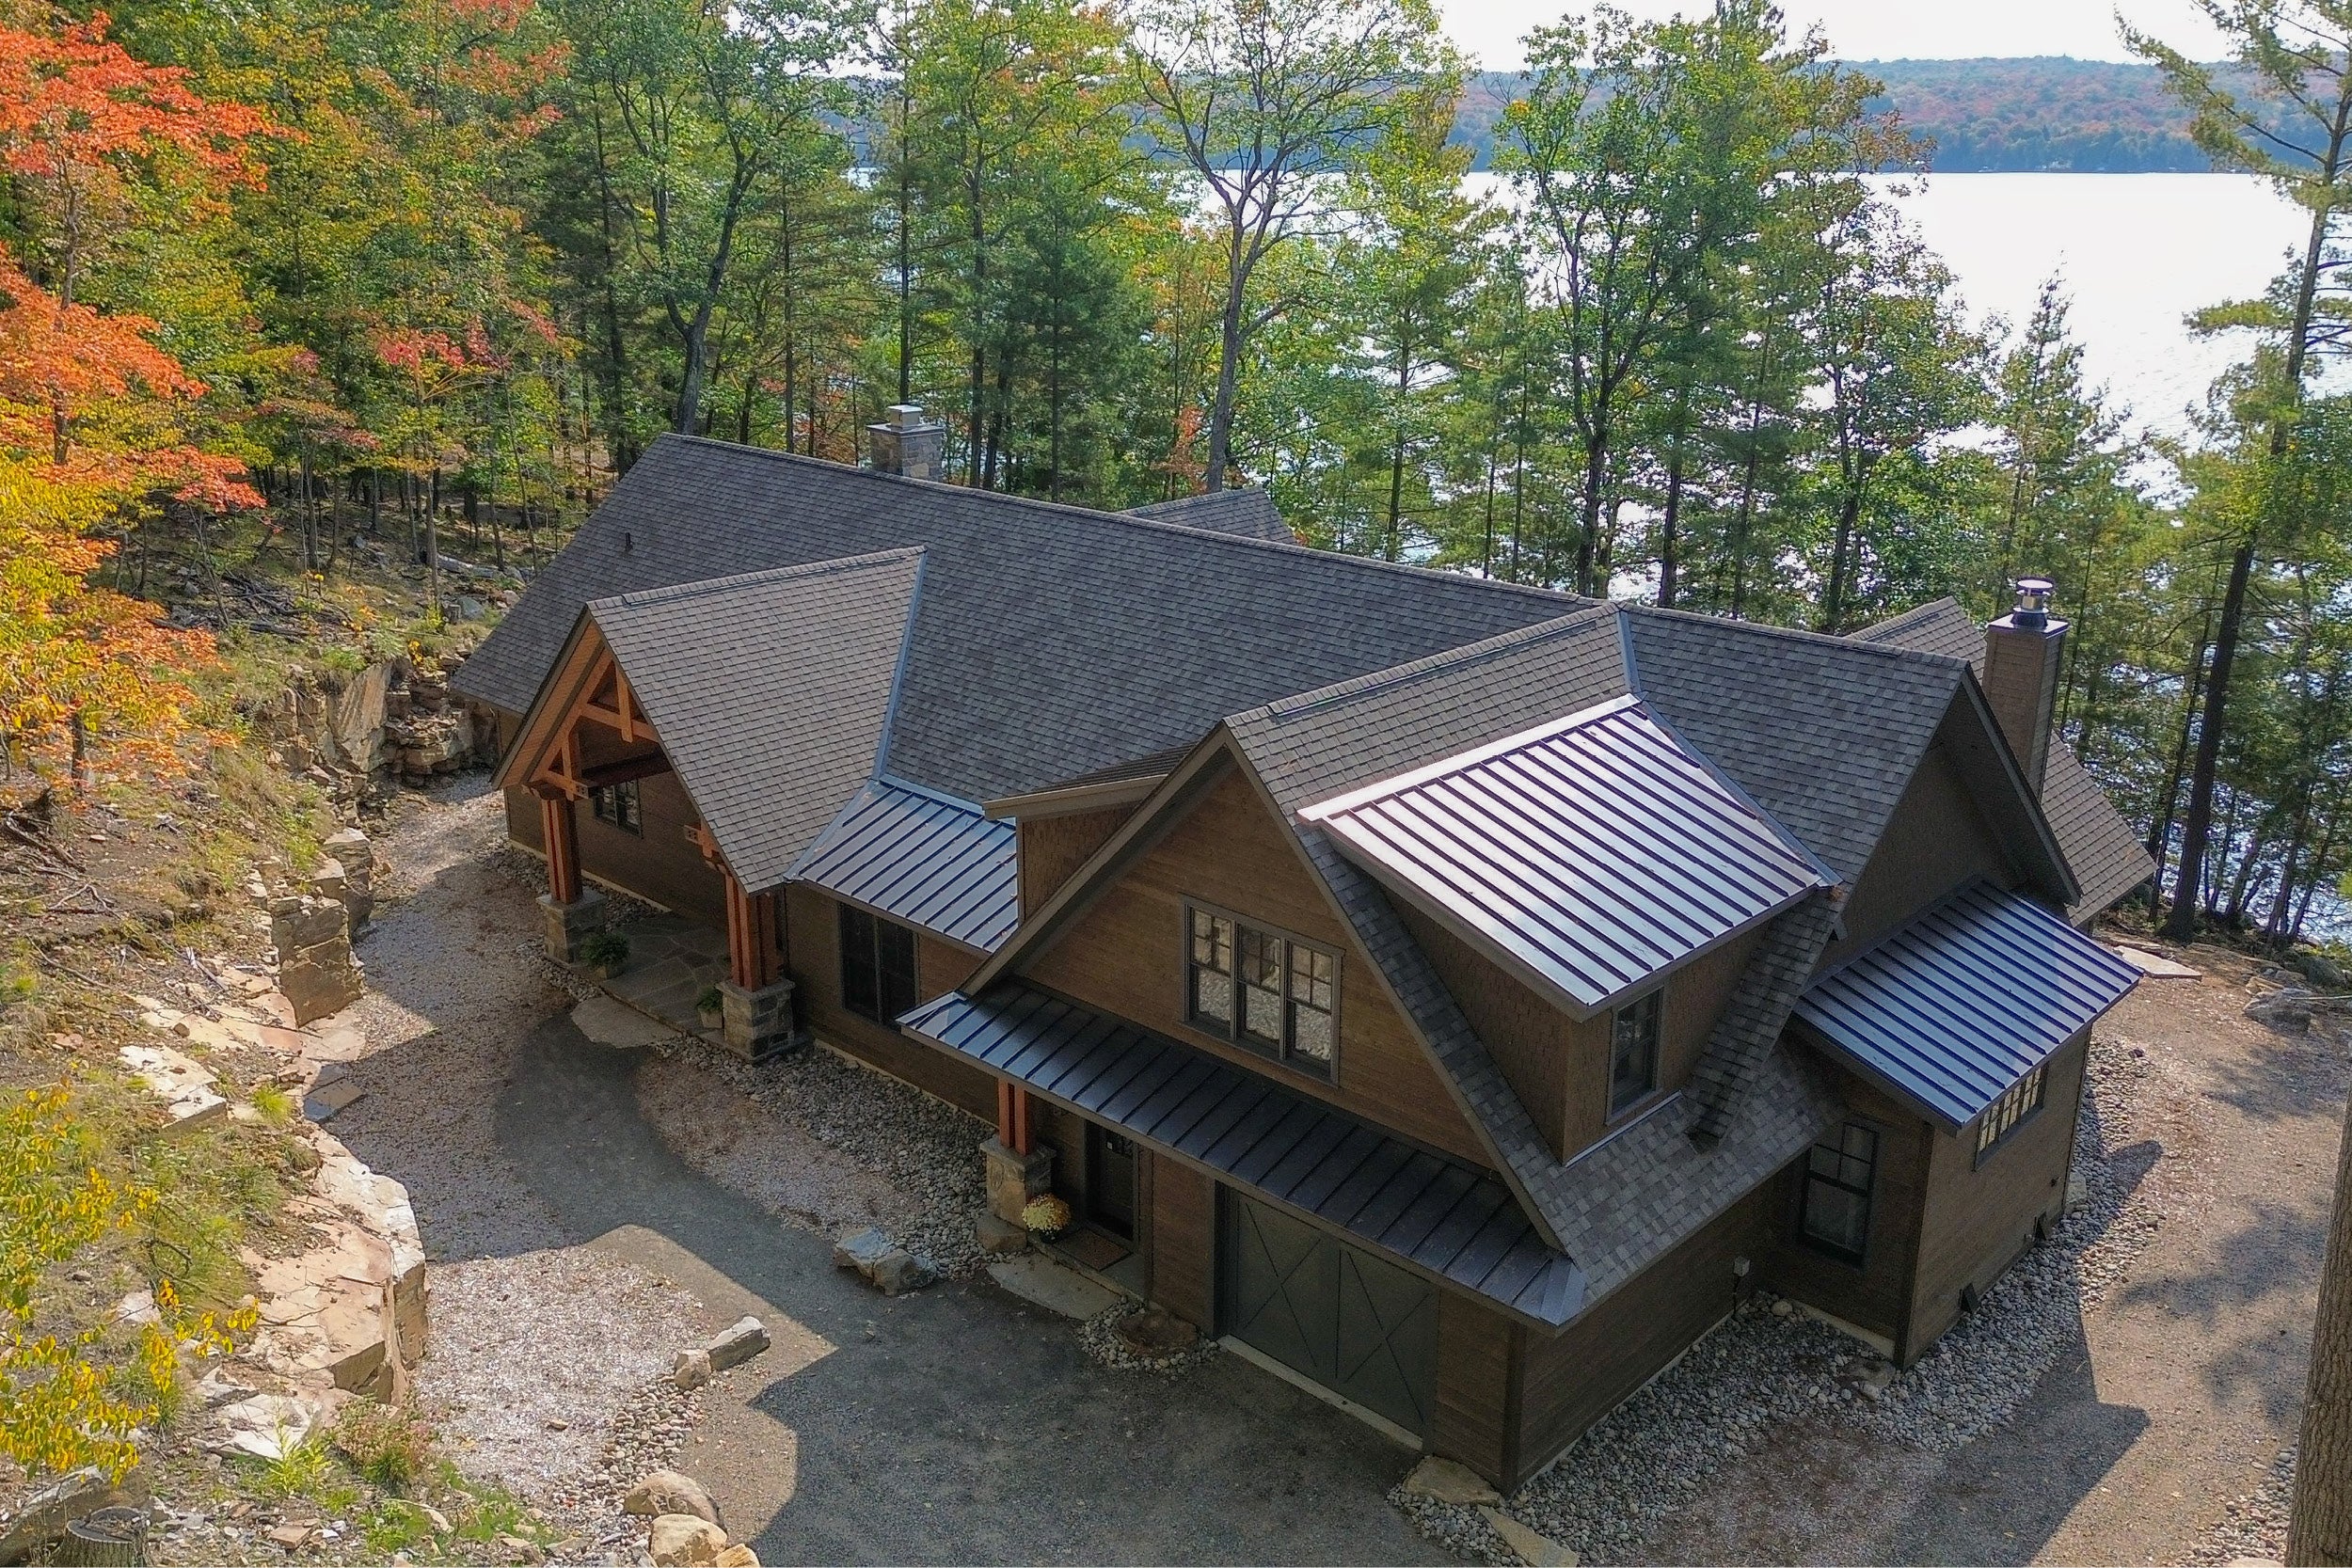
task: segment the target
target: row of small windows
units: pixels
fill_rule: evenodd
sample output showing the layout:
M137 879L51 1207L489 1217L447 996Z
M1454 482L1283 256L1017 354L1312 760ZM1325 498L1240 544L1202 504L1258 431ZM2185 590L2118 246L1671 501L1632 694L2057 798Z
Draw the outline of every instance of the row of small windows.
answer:
M1979 1163L2043 1103L2045 1068L2038 1066L2006 1091L1982 1116L1979 1123L1976 1156Z
M1189 910L1188 1018L1193 1026L1282 1061L1302 1071L1327 1080L1333 1076L1336 1052L1337 957L1324 948L1245 924L1224 914L1195 906Z
M643 819L639 782L630 781L612 785L593 787L588 791L592 814L596 820L632 833L643 834Z

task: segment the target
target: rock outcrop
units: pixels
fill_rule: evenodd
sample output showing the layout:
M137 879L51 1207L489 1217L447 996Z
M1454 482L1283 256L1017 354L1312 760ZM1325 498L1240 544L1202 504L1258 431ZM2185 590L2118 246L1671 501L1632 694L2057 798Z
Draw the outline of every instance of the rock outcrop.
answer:
M272 899L269 907L273 942L276 948L278 989L290 1002L296 1027L339 1011L358 1001L365 987L350 945L348 912L341 898L292 893Z

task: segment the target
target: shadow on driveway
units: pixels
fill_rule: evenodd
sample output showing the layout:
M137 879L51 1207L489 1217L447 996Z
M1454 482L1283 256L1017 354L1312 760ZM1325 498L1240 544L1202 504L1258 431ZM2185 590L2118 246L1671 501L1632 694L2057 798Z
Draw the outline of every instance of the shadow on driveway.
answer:
M1084 1354L1072 1323L1019 1301L984 1277L888 1301L832 1267L827 1239L783 1225L740 1194L700 1176L675 1156L638 1112L635 1054L593 1046L562 1015L542 1023L519 1049L495 1117L499 1147L571 1236L631 1255L693 1289L720 1315L759 1310L779 1346L746 1370L761 1378L744 1403L716 1386L707 1402L702 1443L683 1459L765 1561L1450 1562L1382 1497L1411 1461L1402 1449L1348 1418L1229 1355L1177 1379L1107 1371Z

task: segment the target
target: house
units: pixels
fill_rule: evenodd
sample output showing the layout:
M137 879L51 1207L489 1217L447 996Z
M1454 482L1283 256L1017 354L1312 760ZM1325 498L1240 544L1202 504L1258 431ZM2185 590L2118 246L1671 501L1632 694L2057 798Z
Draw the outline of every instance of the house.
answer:
M547 858L548 945L569 958L610 885L727 931L726 1037L752 1055L816 1037L990 1119L988 1233L1017 1244L1021 1204L1051 1186L1082 1219L1072 1250L1107 1277L1506 1486L1534 1474L1759 1284L1810 1305L1908 1364L2061 1215L2090 1027L2134 974L2082 929L2152 869L2133 835L2051 729L2065 626L2030 583L2015 613L1981 627L1945 600L1846 640L1616 604L1300 548L1250 491L1117 515L923 482L921 426L898 411L866 470L682 437L657 442L455 677L459 691L499 713L512 838Z

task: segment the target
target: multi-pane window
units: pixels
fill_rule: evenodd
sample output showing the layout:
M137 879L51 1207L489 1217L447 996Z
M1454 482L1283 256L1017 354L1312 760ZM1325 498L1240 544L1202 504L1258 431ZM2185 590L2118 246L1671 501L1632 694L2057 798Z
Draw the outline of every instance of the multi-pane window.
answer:
M1880 1135L1867 1125L1849 1121L1832 1139L1812 1147L1807 1158L1800 1224L1803 1236L1818 1248L1857 1264L1863 1260L1867 1240L1871 1194Z
M639 782L629 781L621 784L594 787L589 790L592 813L596 819L630 832L642 834L643 829Z
M1610 1088L1610 1116L1618 1116L1654 1092L1657 1086L1662 990L1655 990L1615 1010L1613 1017Z
M843 903L839 911L842 1001L847 1010L885 1024L914 1006L918 1001L915 961L915 936L912 928Z
M2038 1066L2006 1090L1983 1115L1979 1123L1976 1158L1979 1162L2021 1123L2041 1107L2044 1097L2044 1067Z
M1187 1012L1192 1024L1327 1079L1332 1075L1337 1041L1335 1022L1337 959L1329 951L1195 906L1188 911Z

